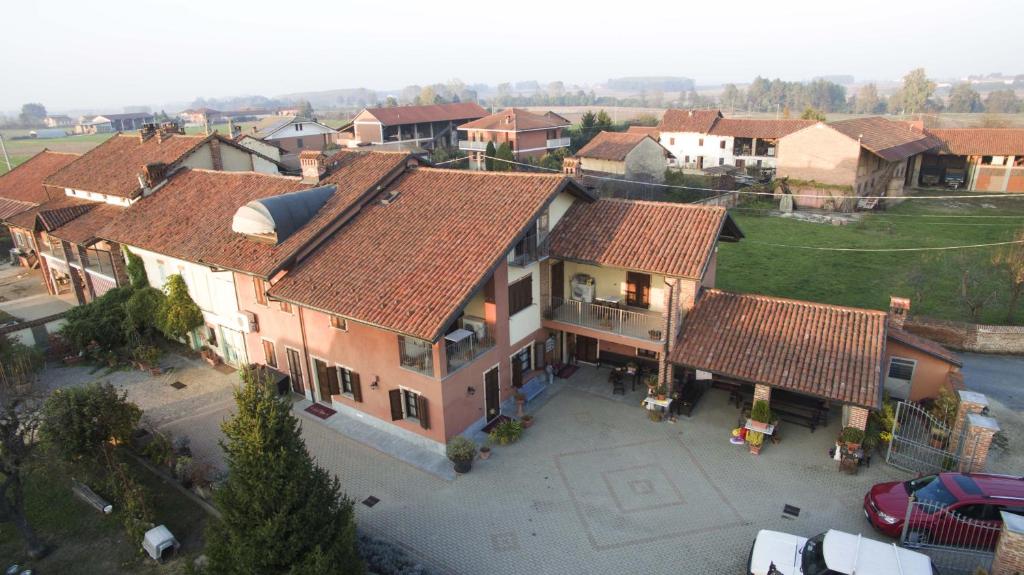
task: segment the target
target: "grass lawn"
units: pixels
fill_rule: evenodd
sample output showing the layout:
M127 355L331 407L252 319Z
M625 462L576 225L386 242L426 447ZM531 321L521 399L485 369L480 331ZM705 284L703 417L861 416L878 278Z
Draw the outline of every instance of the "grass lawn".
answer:
M110 516L104 516L73 496L70 479L58 464L47 462L38 463L27 485L26 496L30 522L47 543L52 552L40 561L28 561L18 534L10 523L0 524L0 556L4 568L14 561L39 573L59 573L69 575L96 575L129 573L161 575L183 573L186 566L202 548L202 533L207 520L206 512L129 458L129 466L146 489L157 525L165 523L183 545L178 558L160 566L141 553L141 541L127 541L117 509Z
M725 289L886 310L890 294L912 298L912 314L936 318L971 321L958 293L965 260L987 264L999 248L983 248L937 252L881 253L823 252L765 245L774 244L832 247L887 248L961 245L1013 240L1016 232L1024 226L1024 195L993 199L943 200L908 200L887 211L865 215L861 222L844 226L810 223L768 216L757 210L774 207L766 201L730 211L747 237L737 244L722 243L718 260L717 286ZM1008 277L994 271L982 288L996 293L981 313L980 322L1005 324L1009 291ZM1024 312L1017 312L1012 322L1024 325ZM951 195L943 192L919 192L919 195ZM987 216L982 218L965 218L949 216Z

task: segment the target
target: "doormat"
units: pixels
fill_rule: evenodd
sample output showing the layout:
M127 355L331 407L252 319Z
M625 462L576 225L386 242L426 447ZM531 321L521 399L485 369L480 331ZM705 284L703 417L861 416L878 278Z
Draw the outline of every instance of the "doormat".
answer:
M187 385L180 381L176 381L169 385L174 388L179 390L184 388L188 386Z
M557 374L558 378L566 379L570 377L579 369L578 366L572 365L565 365Z
M496 427L501 423L507 421L511 421L510 417L504 415L500 415L481 429L485 433L489 433Z
M337 413L335 410L319 404L313 404L308 407L304 410L307 412L322 419L326 419L332 416Z

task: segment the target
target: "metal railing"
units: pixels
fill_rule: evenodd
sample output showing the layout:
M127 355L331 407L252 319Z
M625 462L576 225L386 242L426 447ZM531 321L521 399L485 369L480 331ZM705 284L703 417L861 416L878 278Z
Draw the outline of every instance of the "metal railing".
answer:
M662 330L663 318L661 313L626 310L585 302L552 297L550 305L544 309L544 318L548 319L640 339L663 342L665 335Z
M911 497L905 514L900 540L901 545L929 555L942 573L973 573L979 567L990 569L1001 528L998 517L969 517L940 503L922 500L918 501ZM977 505L978 510L995 506Z
M542 239L538 239L538 234L534 232L524 237L515 247L510 254L509 260L509 264L518 267L523 267L548 256L548 235Z
M446 351L447 373L451 373L470 363L478 357L495 346L495 341L493 337L494 329L493 324L487 324L483 337L479 337L475 332L472 336L457 342L446 341Z
M399 336L398 339L400 355L400 367L417 372L430 377L434 376L432 347L431 343L424 340L403 336Z
M561 148L570 146L571 140L569 137L563 137L559 138L549 139L546 142L546 148L550 149L555 148Z
M487 147L488 142L482 141L459 140L458 146L460 150L469 151L485 151Z

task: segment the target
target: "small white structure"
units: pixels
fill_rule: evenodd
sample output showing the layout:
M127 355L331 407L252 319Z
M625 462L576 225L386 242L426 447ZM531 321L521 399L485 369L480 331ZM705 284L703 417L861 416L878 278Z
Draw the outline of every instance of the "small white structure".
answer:
M159 562L163 562L169 555L176 552L180 545L173 535L165 525L161 525L151 529L145 533L143 544L143 549L150 557Z

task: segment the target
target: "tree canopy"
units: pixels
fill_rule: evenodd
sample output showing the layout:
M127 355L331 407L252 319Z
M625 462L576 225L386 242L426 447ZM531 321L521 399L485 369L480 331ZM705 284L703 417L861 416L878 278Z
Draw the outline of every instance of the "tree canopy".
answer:
M955 85L951 90L947 107L948 112L965 113L969 113L980 112L984 110L980 95L969 83L965 82Z
M890 111L900 111L907 114L919 113L925 111L926 105L936 89L936 84L928 78L924 68L916 68L903 77L903 84L901 88L893 97L890 107Z
M189 295L187 287L181 274L175 274L168 277L165 284L166 297L163 301L158 311L159 321L159 328L166 337L177 340L183 338L193 329L203 324L203 318L202 311Z

